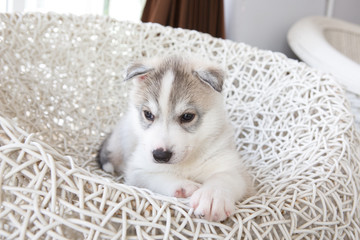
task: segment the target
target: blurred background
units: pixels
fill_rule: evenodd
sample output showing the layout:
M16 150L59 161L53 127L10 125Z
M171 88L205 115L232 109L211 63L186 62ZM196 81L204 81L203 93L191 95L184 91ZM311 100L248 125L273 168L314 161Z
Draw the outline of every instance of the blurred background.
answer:
M223 16L216 16L224 19L224 33L223 38L246 43L251 45L257 47L283 53L291 58L297 58L291 50L287 42L287 33L289 29L295 22L304 17L313 15L330 16L348 21L353 23L360 24L360 0L254 0L205 0L211 4L223 4L223 10L216 6L216 10L223 12ZM0 0L0 12L33 12L37 11L44 12L54 12L80 14L89 14L108 15L120 20L140 21L147 0L62 0ZM163 4L162 2L170 3L170 0L153 0L151 10L154 10L154 5ZM164 8L159 8L155 5L155 10L165 12ZM185 10L185 14L191 14L189 10ZM152 21L156 22L156 20L147 19L146 21ZM213 14L209 19L214 19ZM217 23L221 20L216 19Z

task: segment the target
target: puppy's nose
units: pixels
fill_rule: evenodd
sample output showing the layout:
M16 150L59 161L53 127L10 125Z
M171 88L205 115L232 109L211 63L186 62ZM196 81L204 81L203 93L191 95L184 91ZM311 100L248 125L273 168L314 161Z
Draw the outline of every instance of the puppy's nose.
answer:
M165 150L162 148L158 148L160 149L157 149L152 152L153 154L153 158L154 158L156 162L163 163L168 163L172 156L172 152L170 151Z

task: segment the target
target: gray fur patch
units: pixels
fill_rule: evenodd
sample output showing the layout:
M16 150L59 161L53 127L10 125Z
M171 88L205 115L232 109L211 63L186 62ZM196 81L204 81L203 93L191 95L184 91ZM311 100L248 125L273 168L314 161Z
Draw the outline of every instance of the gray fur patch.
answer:
M100 167L102 168L102 166L110 161L109 156L110 152L107 149L108 142L110 135L110 133L102 143L98 151L96 158L96 160Z

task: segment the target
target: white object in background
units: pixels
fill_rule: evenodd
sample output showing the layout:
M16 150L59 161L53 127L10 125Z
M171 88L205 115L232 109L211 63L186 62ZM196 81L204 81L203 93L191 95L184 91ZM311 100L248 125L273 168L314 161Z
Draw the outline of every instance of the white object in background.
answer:
M131 1L123 0L117 0L115 1L110 1L109 8L109 15L119 20L125 21L140 22L141 17L144 6L146 1L144 0Z
M360 94L360 26L344 21L332 18L322 17L309 17L299 21L292 26L288 33L288 42L291 48L299 58L311 66L333 74L344 87L349 91Z

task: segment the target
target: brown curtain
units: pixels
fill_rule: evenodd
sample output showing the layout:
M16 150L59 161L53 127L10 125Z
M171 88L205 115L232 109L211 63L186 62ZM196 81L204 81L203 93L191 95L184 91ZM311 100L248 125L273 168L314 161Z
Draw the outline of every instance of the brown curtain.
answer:
M195 30L206 33L208 33L215 37L225 38L224 13L224 5L223 0L147 0L141 19L144 22L152 22L161 24L167 26L177 27Z

